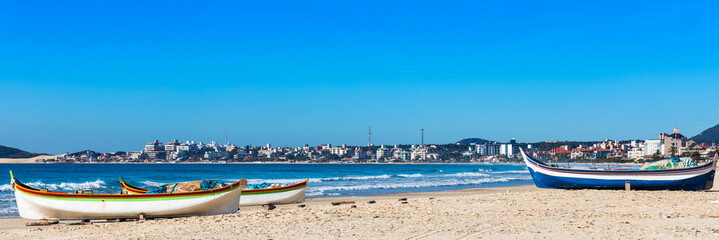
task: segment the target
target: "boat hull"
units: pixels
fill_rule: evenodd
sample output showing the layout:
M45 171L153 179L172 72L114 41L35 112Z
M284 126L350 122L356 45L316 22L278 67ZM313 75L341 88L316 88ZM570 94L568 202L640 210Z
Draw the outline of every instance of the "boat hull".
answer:
M251 190L247 190L243 191L243 196L240 200L239 206L250 206L270 204L284 204L299 203L304 202L305 199L307 186L305 185L302 187L293 189L285 190L273 191L265 193L261 192L251 192Z
M713 170L701 175L678 180L639 180L635 178L615 179L584 178L560 177L550 175L535 171L530 168L529 170L534 180L536 186L542 188L569 189L625 189L625 184L628 180L632 189L639 190L703 190L712 188L715 171Z
M207 215L226 214L237 212L242 189L247 184L245 179L243 184L216 191L209 191L184 194L151 194L147 196L120 194L101 194L78 196L78 194L54 193L50 194L15 185L15 196L20 216L29 219L47 219L51 218L64 219L102 219L137 218L141 213L148 217L173 217Z
M614 170L610 171L562 168L549 166L545 164L530 158L521 150L522 155L536 186L542 188L569 189L625 189L626 182L629 182L632 189L639 190L703 190L712 188L716 166L716 161L705 165L690 168L680 169L658 170Z

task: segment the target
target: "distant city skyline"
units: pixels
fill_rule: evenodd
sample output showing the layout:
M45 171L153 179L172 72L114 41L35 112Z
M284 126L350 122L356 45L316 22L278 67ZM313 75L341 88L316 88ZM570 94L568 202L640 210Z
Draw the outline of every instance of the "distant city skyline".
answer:
M711 1L676 4L672 2L578 2L552 3L527 1L490 3L463 1L450 3L435 1L396 2L374 1L350 2L245 2L185 3L167 2L117 3L82 1L73 4L9 1L0 10L0 94L0 144L29 151L55 154L89 149L103 152L134 151L150 141L192 140L224 142L226 129L232 144L292 146L328 144L367 145L369 125L373 144L421 144L420 129L425 128L425 143L451 143L471 136L496 141L534 142L552 140L652 139L677 127L687 138L719 123L716 92L719 87L719 20L714 13L719 4Z

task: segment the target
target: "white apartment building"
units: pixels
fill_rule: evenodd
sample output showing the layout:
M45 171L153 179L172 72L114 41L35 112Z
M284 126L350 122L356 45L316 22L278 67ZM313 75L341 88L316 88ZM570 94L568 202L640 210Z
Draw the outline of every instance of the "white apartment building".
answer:
M660 155L664 155L665 154L659 150L663 150L663 147L661 147L661 143L659 139L653 139L651 140L647 140L644 142L643 155L652 155L660 151Z
M381 158L390 156L390 150L382 145L381 146L376 152L376 158L379 159Z
M348 153L349 149L347 148L339 147L335 147L333 148L328 148L329 152L332 154L339 155L337 156L342 156Z
M635 147L626 152L627 156L627 158L632 159L637 159L641 158L645 155L643 149L638 147Z

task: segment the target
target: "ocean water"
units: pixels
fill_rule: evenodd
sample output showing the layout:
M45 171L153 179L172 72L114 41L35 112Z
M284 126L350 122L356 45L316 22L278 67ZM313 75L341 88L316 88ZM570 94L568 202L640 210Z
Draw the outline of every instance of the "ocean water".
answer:
M0 164L0 179L6 179L6 183L0 185L0 217L13 217L18 215L13 193L9 183L9 170L13 171L14 175L19 181L38 188L45 187L52 191L70 191L91 189L97 193L120 193L119 177L135 186L149 188L161 183L221 178L229 183L245 177L251 185L264 182L288 184L296 183L308 178L310 179L307 198L346 196L363 196L413 192L440 191L484 187L495 187L534 184L525 165L435 164Z

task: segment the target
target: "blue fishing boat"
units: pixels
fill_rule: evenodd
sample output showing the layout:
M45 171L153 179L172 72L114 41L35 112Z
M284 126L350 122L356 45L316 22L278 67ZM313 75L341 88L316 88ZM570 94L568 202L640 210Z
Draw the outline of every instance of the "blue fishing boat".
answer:
M709 162L692 167L651 170L617 170L609 169L605 170L587 169L577 169L554 166L541 162L530 157L521 149L520 150L522 155L536 186L542 188L573 189L625 189L625 182L629 182L632 189L643 190L703 190L712 188L715 172L717 159L715 158Z

